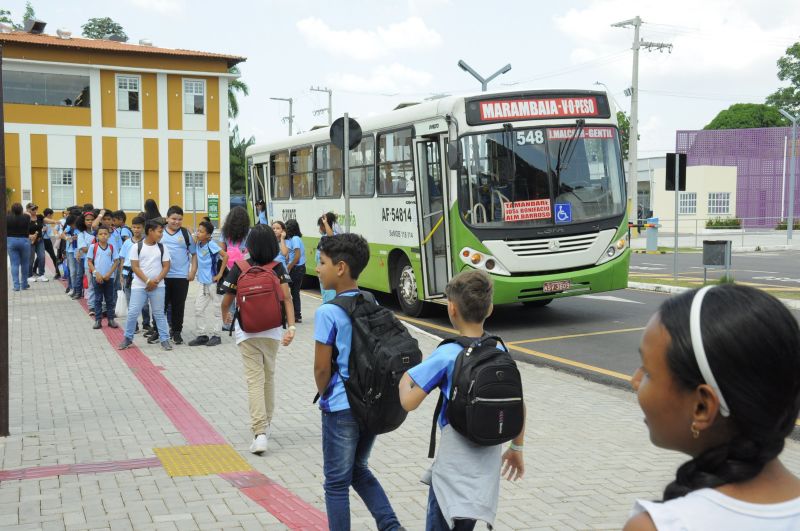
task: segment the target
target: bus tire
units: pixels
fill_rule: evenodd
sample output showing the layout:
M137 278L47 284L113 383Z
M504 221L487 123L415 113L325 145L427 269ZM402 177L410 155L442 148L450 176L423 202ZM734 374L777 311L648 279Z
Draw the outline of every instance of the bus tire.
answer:
M523 305L528 308L539 308L544 307L550 304L553 300L553 298L549 298L547 299L542 299L526 301L523 301Z
M425 306L425 302L418 299L418 287L414 270L406 256L402 256L397 263L394 286L395 286L398 302L403 312L407 315L413 317L421 316L424 312Z

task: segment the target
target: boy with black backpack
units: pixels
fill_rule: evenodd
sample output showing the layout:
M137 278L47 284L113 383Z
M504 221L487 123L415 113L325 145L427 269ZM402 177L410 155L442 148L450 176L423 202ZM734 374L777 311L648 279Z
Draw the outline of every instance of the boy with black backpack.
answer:
M362 321L355 316L365 305L376 306L373 298L358 289L357 278L369 261L369 250L366 240L358 234L347 233L323 238L319 245L320 256L316 269L320 282L324 289L336 290L337 298L319 307L315 314L314 334L315 344L314 376L320 399L319 406L322 412L322 437L325 497L329 528L333 531L350 530L349 489L353 487L371 512L380 531L402 529L395 513L383 489L368 467L368 459L379 429L371 430L366 424L373 424L350 408L359 406L363 415L363 403L350 402L349 382L359 379L352 371L360 371L361 367L354 367L349 358L365 354L352 352L356 343L355 324ZM356 306L353 320L340 303L346 303L345 299L352 300ZM415 353L410 352L406 357L410 364ZM395 402L399 402L396 391L392 389ZM388 321L387 329L394 325Z
M492 281L488 274L479 270L472 270L455 276L446 287L449 319L461 336L441 342L437 349L420 364L406 372L399 385L400 401L407 412L416 409L431 391L438 387L441 396L434 415L429 456L433 457L436 423L441 427L440 449L432 466L423 479L430 487L429 491L426 530L472 530L479 519L492 527L496 514L501 474L510 480L521 479L524 473L523 450L525 413L520 375L501 338L485 334L483 323L492 311ZM501 444L510 440L511 446L503 453Z

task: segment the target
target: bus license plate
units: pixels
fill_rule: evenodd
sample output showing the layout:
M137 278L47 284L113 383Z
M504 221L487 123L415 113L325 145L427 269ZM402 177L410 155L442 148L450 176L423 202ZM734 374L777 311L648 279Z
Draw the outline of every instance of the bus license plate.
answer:
M552 281L544 282L543 287L543 292L547 293L560 292L568 290L571 286L571 282L568 280L561 280L559 281Z

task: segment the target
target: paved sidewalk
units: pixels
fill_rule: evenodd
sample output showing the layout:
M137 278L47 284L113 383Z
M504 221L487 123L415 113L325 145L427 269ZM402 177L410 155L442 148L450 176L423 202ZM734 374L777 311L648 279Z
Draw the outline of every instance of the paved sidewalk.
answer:
M167 353L135 336L139 350L119 352L113 348L122 335L117 331L94 331L83 307L64 296L62 284L50 281L10 295L11 436L0 440L0 529L322 529L324 508L319 412L313 404L313 312L320 301L306 294L301 298L307 320L299 326L295 344L278 352L277 408L268 452L263 457L251 456L245 385L239 352L227 334L218 348L179 346ZM636 497L655 499L683 458L651 446L634 394L552 370L521 364L529 416L526 444L526 478L515 484L503 481L497 529L620 529ZM423 530L427 488L418 481L430 461L426 458L431 418L434 396L397 431L379 438L370 461L404 525L411 530ZM375 529L370 515L356 495L352 496L353 529ZM185 458L185 466L206 466L191 476L169 476L175 461L166 454ZM793 471L800 472L800 445L789 440L783 459ZM437 339L414 330L425 353L435 349ZM184 337L191 340L193 316L188 316ZM202 450L217 452L211 457L190 453ZM194 286L187 307L193 308Z

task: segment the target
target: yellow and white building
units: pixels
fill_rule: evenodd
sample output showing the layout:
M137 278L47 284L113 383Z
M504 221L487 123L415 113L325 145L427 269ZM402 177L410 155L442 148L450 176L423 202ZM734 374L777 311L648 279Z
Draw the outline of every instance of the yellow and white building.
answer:
M179 205L185 210L187 225L194 224L193 211L201 218L217 206L219 219L224 219L229 204L228 81L233 77L228 70L245 58L229 55L155 47L143 40L138 45L107 40L74 38L61 31L59 36L14 32L0 34L3 51L3 84L7 186L11 191L11 200L59 209L75 204L93 203L97 207L125 210L130 216L142 210L145 199L155 199L163 215L170 205Z

